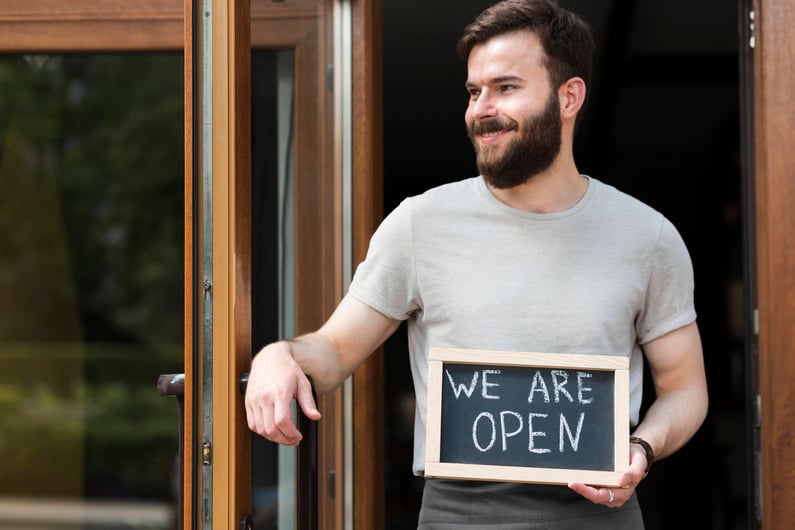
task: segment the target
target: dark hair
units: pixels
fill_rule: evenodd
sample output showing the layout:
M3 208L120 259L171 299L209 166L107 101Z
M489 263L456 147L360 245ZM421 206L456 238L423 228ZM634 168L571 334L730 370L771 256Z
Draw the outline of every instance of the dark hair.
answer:
M577 15L563 8L554 0L503 0L486 9L467 27L457 46L458 53L466 60L474 46L485 42L499 35L515 31L528 30L536 34L541 42L546 57L545 64L554 89L573 77L580 77L590 86L592 67L592 60L595 44L591 27Z

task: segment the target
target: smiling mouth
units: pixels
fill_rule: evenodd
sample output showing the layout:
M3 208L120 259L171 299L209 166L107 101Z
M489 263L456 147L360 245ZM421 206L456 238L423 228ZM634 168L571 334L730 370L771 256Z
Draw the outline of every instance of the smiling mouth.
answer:
M500 129L502 130L483 132L479 133L481 137L486 138L493 138L503 134L510 131L510 129L506 130L504 129Z
M472 133L476 136L484 140L488 140L493 139L518 129L518 124L512 120L500 119L498 120L490 120L481 122L477 121L472 124Z
M508 134L515 130L511 128L502 128L497 130L481 130L477 132L476 137L481 145L485 146L501 144L506 139Z

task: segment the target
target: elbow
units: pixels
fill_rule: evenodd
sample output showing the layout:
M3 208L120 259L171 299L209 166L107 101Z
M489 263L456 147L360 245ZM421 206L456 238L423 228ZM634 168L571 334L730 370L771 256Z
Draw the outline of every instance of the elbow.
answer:
M701 393L701 397L700 401L701 405L701 410L700 423L702 424L706 419L709 409L709 395L707 389L705 385Z

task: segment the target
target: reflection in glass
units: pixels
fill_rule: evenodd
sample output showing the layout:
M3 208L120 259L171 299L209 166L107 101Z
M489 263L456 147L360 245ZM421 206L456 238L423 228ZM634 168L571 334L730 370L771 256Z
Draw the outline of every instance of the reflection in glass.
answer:
M0 528L175 528L174 464L178 448L178 410L174 401L159 396L154 385L160 373L182 372L183 342L183 87L181 54L0 55Z

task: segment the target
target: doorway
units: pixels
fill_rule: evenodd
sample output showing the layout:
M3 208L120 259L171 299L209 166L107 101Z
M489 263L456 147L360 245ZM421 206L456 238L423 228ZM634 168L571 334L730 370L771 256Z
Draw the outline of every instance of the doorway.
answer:
M648 529L668 528L682 522L682 513L695 528L745 529L750 521L745 426L746 364L743 300L742 178L740 148L740 102L738 6L715 0L694 4L680 0L664 3L647 0L616 0L609 2L561 1L593 25L597 41L591 97L574 150L581 171L633 195L666 215L679 228L694 261L698 318L702 335L711 403L707 420L691 442L677 454L658 463L638 490ZM384 0L384 212L389 213L403 198L444 183L477 175L473 153L462 122L467 96L464 87L466 68L455 52L455 44L464 26L491 2L451 0L434 8L445 15L443 24L431 17L415 17L424 7L418 0ZM386 454L386 523L390 530L416 527L422 481L411 474L412 391L405 332L402 328L385 345L387 411ZM693 470L710 479L708 483L691 481ZM405 27L412 27L412 38L406 38Z

